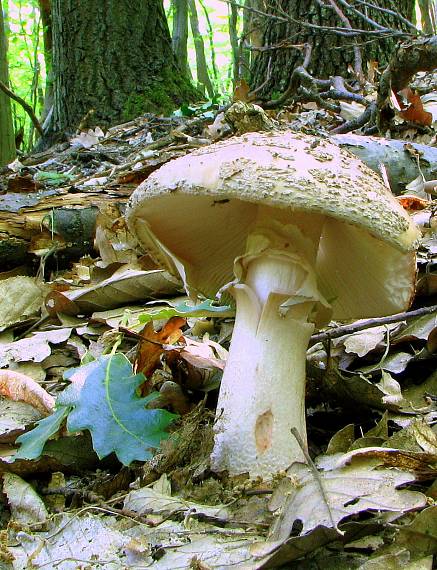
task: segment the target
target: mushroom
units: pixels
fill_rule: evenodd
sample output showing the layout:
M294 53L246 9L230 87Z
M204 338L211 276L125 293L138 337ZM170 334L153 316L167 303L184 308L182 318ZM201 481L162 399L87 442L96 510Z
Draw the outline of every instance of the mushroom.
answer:
M181 276L190 294L201 293L208 297L231 294L236 303L236 319L228 358L220 389L215 425L215 440L211 460L213 470L269 478L295 461L303 460L303 451L290 430L295 427L306 445L305 403L305 370L307 345L315 328L327 323L331 317L341 320L389 315L407 309L414 293L415 249L419 233L407 214L377 176L358 159L328 140L297 133L251 133L215 144L169 162L151 175L132 195L126 212L129 225L143 247L166 269Z

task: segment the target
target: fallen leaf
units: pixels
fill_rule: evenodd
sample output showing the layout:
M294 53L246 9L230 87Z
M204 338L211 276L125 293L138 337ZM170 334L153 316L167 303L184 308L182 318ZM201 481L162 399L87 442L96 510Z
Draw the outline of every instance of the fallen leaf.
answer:
M44 286L37 283L34 278L23 276L18 276L5 279L0 281L0 331L4 330L9 326L23 322L30 317L39 315L43 301L44 293Z
M403 119L423 125L430 126L433 121L433 114L424 110L422 101L418 93L413 91L411 88L407 87L398 93L405 98L409 104L409 105L406 109L404 103L401 103L401 108L398 112Z
M17 475L12 473L3 473L3 492L6 496L11 510L12 517L17 524L26 525L42 524L46 522L48 518L48 513L42 500L30 485Z
M196 517L208 517L218 522L223 523L229 520L229 514L228 509L224 505L212 506L204 505L185 500L179 497L161 493L156 490L151 488L144 487L138 490L131 491L124 501L124 508L139 514L151 514L169 517L177 513L192 513Z
M420 211L428 207L430 203L429 200L427 200L418 196L412 195L408 195L404 195L397 198L404 209L410 212ZM425 185L423 182L420 189L424 190Z
M382 398L383 403L388 403L394 405L401 405L404 401L402 394L400 385L389 373L382 369L381 374L381 381L377 385L378 387L384 395Z
M233 101L239 101L246 102L250 101L248 96L250 91L250 87L244 79L240 79L236 84L235 91L234 89Z
M432 91L421 96L421 100L423 105L424 110L432 115L433 125L437 120L437 91Z
M65 515L54 518L49 532L32 533L28 532L20 532L20 539L15 546L9 547L9 551L14 555L14 567L19 568L56 568L67 570L92 566L114 570L122 570L129 567L123 551L124 548L131 540L128 534L124 535L118 530L111 528L111 521L103 518L99 515L88 514L85 518L74 515Z
M175 295L181 287L179 281L163 270L144 271L123 267L109 278L102 281L96 285L63 292L53 291L47 295L45 303L48 312L52 315L59 313L65 313L69 315L76 315L82 312L86 313L118 307L123 304L132 303L140 300L144 301L148 299L166 295Z
M388 450L381 450L382 455L378 457L375 447L370 454L368 449L361 449L344 454L320 456L316 461L318 469L317 475L308 465L298 463L292 466L273 494L270 505L271 510L275 513L275 521L272 528L271 537L272 541L286 541L290 535L296 521L300 521L302 528L301 534L307 533L319 526L337 528L339 523L347 517L364 511L377 512L386 511L402 513L424 506L427 500L422 493L395 489L414 480L415 476L412 472L400 469L384 469L384 455Z
M7 366L12 362L41 362L50 356L52 350L49 344L58 344L66 341L71 334L72 328L63 328L54 330L37 332L26 338L8 343L0 344L0 366Z
M100 127L96 127L95 129L89 129L87 132L83 131L81 132L70 140L71 147L72 146L87 148L90 148L99 142L100 138L104 138L104 133Z
M168 345L171 345L178 341L182 336L181 328L186 324L186 319L181 317L171 317L158 333L154 330L152 322L147 323L140 334L140 339L135 360L135 371L143 373L147 378L151 375L155 369L159 366L161 355L168 350Z
M384 339L387 335L387 330L385 326L378 326L363 330L343 338L344 345L346 353L355 353L361 358L377 347Z
M0 395L14 401L21 401L31 405L43 414L46 415L52 412L55 404L55 399L35 381L31 378L20 373L7 370L0 370Z
M31 424L34 424L37 420L41 419L41 414L32 406L23 402L17 402L6 399L0 399L0 443L3 444L14 443L18 435L24 432L25 428Z

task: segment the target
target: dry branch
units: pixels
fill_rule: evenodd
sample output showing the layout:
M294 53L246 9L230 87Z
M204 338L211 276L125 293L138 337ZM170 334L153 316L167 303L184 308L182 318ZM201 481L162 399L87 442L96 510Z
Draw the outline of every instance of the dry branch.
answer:
M42 127L37 118L31 106L23 99L14 93L0 80L0 88L4 93L17 102L22 106L29 116L34 126L40 135L43 136L44 134Z

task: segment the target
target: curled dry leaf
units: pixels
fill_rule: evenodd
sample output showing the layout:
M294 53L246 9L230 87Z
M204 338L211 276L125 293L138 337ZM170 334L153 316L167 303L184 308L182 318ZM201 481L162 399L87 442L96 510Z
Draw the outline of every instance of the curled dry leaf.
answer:
M36 382L32 378L20 373L8 370L0 370L0 394L5 397L15 401L22 401L31 405L46 416L52 412L55 404L55 399L49 394Z
M159 332L154 331L152 322L147 323L143 330L140 334L141 340L139 344L135 361L135 368L136 372L141 372L148 378L158 366L162 354L170 348L167 346L176 343L182 336L181 327L186 324L186 319L181 317L171 317Z
M418 93L410 89L412 88L406 88L398 93L404 97L410 105L406 106L401 102L401 110L399 111L399 115L406 120L427 126L431 126L433 119L432 113L425 111L423 105L422 101Z
M30 484L17 475L12 473L3 473L3 491L7 497L8 501L14 521L22 525L35 525L44 524L47 520L49 515L43 501L35 491Z
M121 305L159 296L172 295L176 294L180 288L178 280L161 270L145 271L123 267L108 278L92 286L66 291L53 291L47 295L45 302L47 311L52 315L63 313L70 315L76 315L83 312L92 312L114 308Z

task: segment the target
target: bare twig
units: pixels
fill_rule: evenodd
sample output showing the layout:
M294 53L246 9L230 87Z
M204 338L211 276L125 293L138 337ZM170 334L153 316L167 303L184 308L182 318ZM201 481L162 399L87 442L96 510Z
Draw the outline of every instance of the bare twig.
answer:
M233 5L248 11L254 12L267 18L281 22L290 22L301 26L305 28L323 31L346 37L354 37L362 35L371 35L381 37L395 37L404 38L411 37L411 33L406 32L389 28L383 26L379 29L367 30L366 29L326 26L314 24L293 18L286 12L282 10L279 11L283 14L280 16L266 12L238 3L233 0L221 0L222 2Z
M412 28L417 34L418 31L416 26L407 19L397 12L389 9L378 6L372 3L368 2L364 0L355 0L356 2L365 7L371 8L381 12L392 16L396 18L408 27Z
M34 126L40 135L43 136L44 134L43 130L31 106L23 99L10 90L1 80L0 83L0 88L4 93L17 102L22 106L29 116Z
M362 58L361 51L355 40L353 48L354 54L354 70L357 77L361 83L363 79L362 62ZM352 26L349 20L343 12L338 6L335 0L329 0L330 4L333 8L337 15L343 22L347 28L352 29ZM342 4L341 0L339 0Z
M370 319L360 322L348 325L340 326L334 329L313 335L310 340L311 344L324 341L329 340L353 333L373 327L412 319L416 317L423 316L428 314L437 313L437 305L425 307L411 311L404 312L389 316Z
M332 527L336 529L336 524L332 517L332 513L325 488L319 471L317 467L311 458L308 452L304 442L298 431L295 427L291 427L291 432L298 444L304 456L308 466L319 489L321 495L325 504Z

